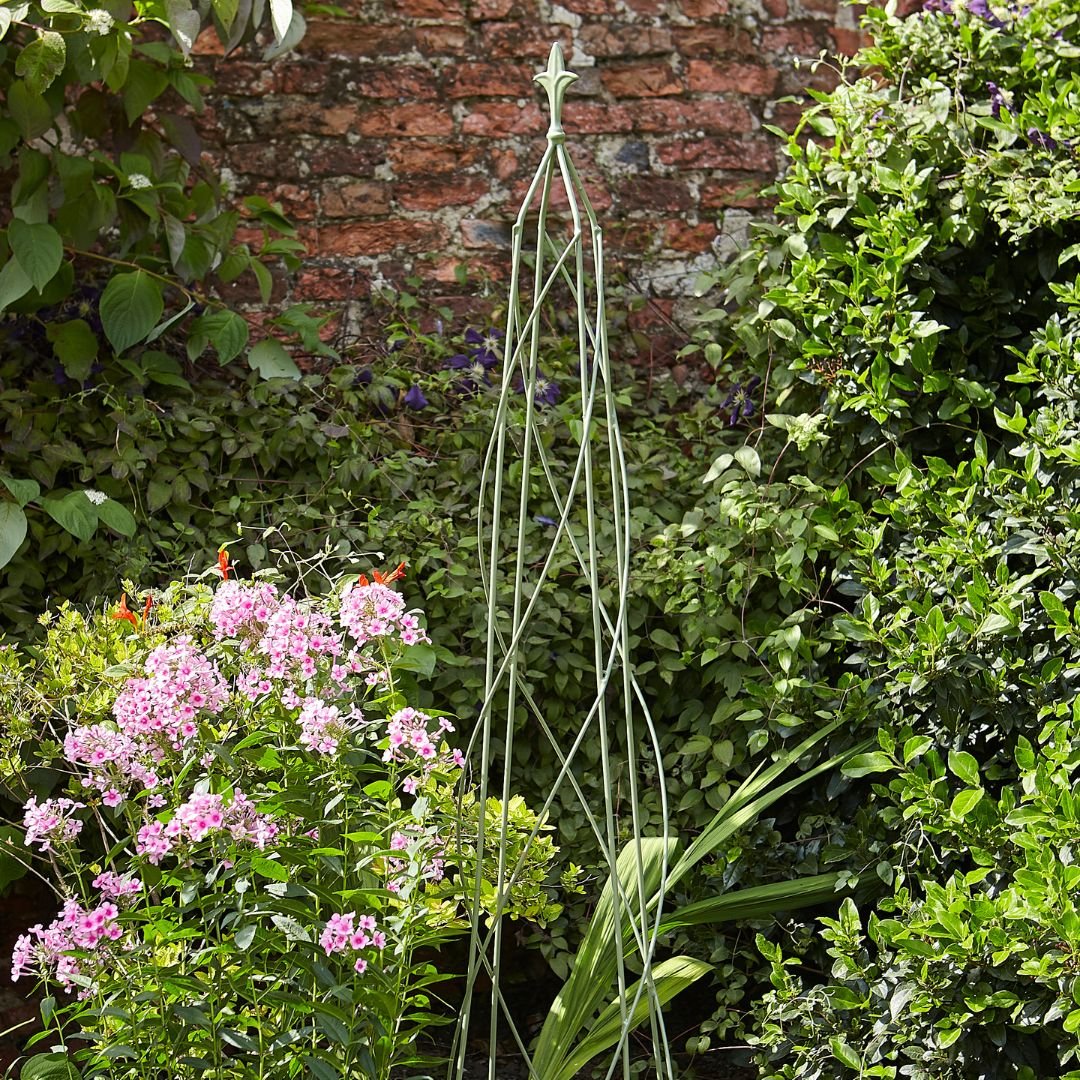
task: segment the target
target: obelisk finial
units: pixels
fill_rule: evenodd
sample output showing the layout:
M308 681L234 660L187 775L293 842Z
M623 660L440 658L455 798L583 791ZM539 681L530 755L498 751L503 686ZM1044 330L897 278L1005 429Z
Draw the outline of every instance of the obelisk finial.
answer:
M547 136L550 141L560 141L564 136L561 117L563 102L567 87L579 77L565 68L561 46L557 42L552 44L546 70L534 76L534 80L543 86L548 96L551 117Z

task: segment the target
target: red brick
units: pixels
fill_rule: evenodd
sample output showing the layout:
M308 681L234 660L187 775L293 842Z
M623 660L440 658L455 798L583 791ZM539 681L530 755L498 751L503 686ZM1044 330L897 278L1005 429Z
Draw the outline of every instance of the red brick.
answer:
M281 85L284 92L304 95L327 94L350 101L357 97L379 99L431 99L439 96L438 82L434 72L428 68L415 65L378 66L370 64L343 64L328 60L309 60L304 62L293 62L284 67L281 74ZM353 89L347 88L349 83L355 84Z
M778 102L773 106L769 117L770 123L789 132L794 131L805 110L805 104L798 102L785 102Z
M312 220L316 214L316 207L309 187L305 185L289 184L274 180L249 185L246 190L255 195L261 195L272 202L280 202L287 216L298 221Z
M569 27L544 27L531 22L524 23L492 22L482 26L482 40L479 51L485 56L496 59L504 58L519 59L524 57L546 60L553 41L559 41L568 56L572 51L572 36Z
M477 22L512 18L519 13L517 0L472 0L468 5L468 18L472 21Z
M394 12L405 18L430 19L447 21L463 19L465 14L465 6L462 0L394 0Z
M619 105L595 104L577 101L568 101L563 112L564 128L572 135L577 133L588 134L627 133L634 129L634 113L630 107Z
M698 129L709 133L726 132L744 133L752 130L753 122L749 110L743 105L725 101L709 100L688 101L680 99L670 98L641 102L636 105L634 115L635 129L641 132L654 132L665 133L688 129Z
M606 21L583 26L578 35L582 48L587 54L599 58L639 56L670 53L672 49L671 31L665 28L629 25Z
M396 196L398 202L405 210L433 210L453 206L471 205L490 190L490 185L486 178L475 176L449 176L439 181L426 184L414 182L399 189Z
M391 142L387 148L387 156L396 175L402 177L452 172L462 168L467 168L476 163L482 154L477 146L459 142L416 141L412 142Z
M867 34L859 30L836 27L832 27L829 32L834 42L836 51L845 55L852 55L870 42Z
M416 45L413 31L404 26L363 24L352 22L318 19L309 23L304 37L297 50L301 57L314 56L370 58L374 56L387 57L406 53Z
M312 176L347 176L367 177L373 174L375 166L384 160L385 155L378 145L371 142L362 142L352 145L340 139L324 139L310 149L306 147L297 148L300 158L306 163ZM276 149L270 145L271 153ZM280 156L281 150L276 148Z
M703 184L700 190L700 205L706 209L719 209L733 207L754 209L769 205L770 201L759 194L767 181L763 179L748 179L742 180L712 180Z
M687 77L690 90L694 92L723 93L737 93L749 96L767 96L773 93L777 82L778 74L774 68L752 63L715 63L703 60L690 60L688 67Z
M191 52L196 56L224 56L224 48L216 32L212 26L208 26L198 35Z
M441 136L453 134L454 128L454 119L448 106L431 103L410 104L369 107L357 116L353 108L354 129L362 136L385 139L404 137Z
M702 25L674 28L673 35L675 48L682 55L687 57L732 55L739 56L755 56L758 52L748 32L740 28L724 25Z
M506 181L518 171L519 167L518 157L514 150L509 148L498 148L492 150L491 157L492 167L498 180Z
M564 0L560 5L575 14L586 16L609 15L615 13L618 8L617 0Z
M788 14L788 7L787 0L763 0L763 5L766 11L774 21L781 21L787 18Z
M467 267L470 277L466 284L467 295L458 297L443 297L443 302L461 315L463 320L475 320L477 316L478 299L476 293L476 284L486 279L497 281L503 280L507 277L508 264L506 258L494 257L485 257L471 252L469 257L457 256L440 259L430 266L430 273L433 279L441 283L457 284L457 267L463 264Z
M305 302L348 301L367 291L370 286L369 276L350 269L309 265L300 271L296 281L295 294L300 301Z
M461 55L466 51L469 38L468 31L462 26L441 25L417 26L414 31L417 49L425 56L447 56L456 57Z
M462 124L462 132L466 135L480 136L490 138L504 138L510 135L530 134L543 135L547 129L548 119L534 102L521 107L515 102L480 102L469 110Z
M614 66L601 70L601 79L606 89L616 97L651 97L683 93L682 81L667 63L634 63Z
M643 175L636 175L620 179L615 192L616 203L628 209L647 207L651 210L674 212L689 210L694 206L694 199L685 182L677 179Z
M228 59L223 59L216 62L208 69L214 80L216 93L252 97L257 97L276 92L279 87L279 70L276 66Z
M658 158L665 164L685 168L710 169L714 168L753 171L776 170L775 152L772 144L761 140L746 140L713 136L683 140L673 140L658 144L657 149Z
M271 111L272 119L268 126L271 131L288 134L343 135L354 128L358 120L356 107L352 105L325 105L307 98L291 99L278 98L275 103L277 107Z
M319 255L324 256L361 256L393 252L398 249L418 253L441 250L448 240L447 230L439 223L426 220L398 218L390 218L380 221L358 222L321 229L319 236Z
M683 220L665 222L663 244L666 249L687 253L698 254L710 251L719 231L715 222L702 223L697 225L690 225Z
M391 210L390 187L382 182L344 178L326 182L322 188L321 206L322 214L326 217L336 219L341 218L380 217L389 214Z
M454 65L448 69L446 95L452 98L483 96L510 96L515 98L529 95L532 87L532 79L535 71L532 65L485 62L463 62Z
M727 15L729 8L728 0L680 0L679 6L684 16L694 21L707 20Z
M653 18L666 14L667 6L666 0L623 0L624 6L637 15Z
M778 27L767 27L762 32L762 50L768 53L788 53L806 57L817 56L826 46L824 26L818 23L801 22Z

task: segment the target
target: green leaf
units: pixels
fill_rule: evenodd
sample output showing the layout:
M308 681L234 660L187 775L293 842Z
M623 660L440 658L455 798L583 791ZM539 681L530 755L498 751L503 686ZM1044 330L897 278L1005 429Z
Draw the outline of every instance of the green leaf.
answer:
M958 793L952 801L949 812L952 817L963 820L976 807L981 800L984 793L982 789L977 787L963 790Z
M833 1036L830 1040L830 1047L833 1057L844 1065L854 1070L862 1071L863 1066L862 1061L858 1053L840 1036Z
M137 522L131 512L122 504L112 499L107 499L96 507L97 515L100 521L116 533L127 538L133 537L137 530Z
M238 356L247 344L249 336L249 329L246 320L236 312L228 310L221 310L204 313L191 323L186 351L192 360L201 355L208 343L212 344L218 355L219 362L223 365L227 364Z
M201 22L199 15L193 8L189 0L166 0L166 10L168 23L174 37L180 47L182 53L185 58L189 56L195 40L199 33Z
M211 0L213 9L225 30L228 31L232 26L237 14L239 7L239 0Z
M33 288L33 283L21 266L17 259L13 257L0 270L0 312L22 297Z
M741 465L748 475L755 478L759 476L761 472L761 462L758 453L752 448L748 446L743 446L734 452L734 459Z
M46 496L41 503L44 510L68 532L85 542L92 537L97 527L98 519L95 507L82 491L73 491L62 497Z
M168 87L168 78L165 72L149 63L132 58L122 92L125 112L129 125L133 124Z
M250 923L238 929L234 936L234 942L237 948L245 952L250 946L255 936L258 926L254 923Z
M65 322L50 322L46 328L46 335L53 346L53 350L69 377L81 382L86 380L89 376L93 361L98 357L99 341L87 322L82 319L75 319Z
M23 48L15 63L16 75L23 77L29 90L33 93L40 95L50 86L64 68L66 57L66 49L64 39L61 34L51 31L39 31L39 36Z
M69 1060L66 1054L59 1052L44 1054L38 1054L24 1062L20 1071L20 1080L81 1080L81 1073Z
M963 751L950 751L948 757L948 765L951 772L967 784L974 787L979 785L979 766L977 760L970 753Z
M279 42L284 41L293 17L293 7L292 0L270 0L271 18L275 39Z
M99 309L103 327L107 337L118 353L132 345L144 340L157 324L164 307L160 284L143 271L114 275L107 284L100 299Z
M572 1053L558 1071L550 1074L541 1070L539 1074L551 1080L572 1080L582 1074L591 1060L609 1050L619 1042L624 1024L620 1004L617 999L611 1003L591 1025L586 1035L575 1045ZM682 956L669 958L652 967L652 982L658 1004L663 1006L682 991L712 971L712 966L698 959ZM636 1004L626 1019L627 1030L632 1031L647 1020L653 1008L649 993L643 989L640 982L627 987L624 996L628 1009L637 996Z
M405 648L399 659L395 662L395 666L408 671L413 671L429 677L434 672L436 657L435 650L430 646L420 643Z
M53 126L53 110L43 96L32 91L23 80L16 80L8 87L6 99L8 110L24 139L29 141L42 135Z
M0 568L10 562L24 541L27 531L27 520L22 509L13 503L5 501L0 503Z
M39 484L33 479L17 479L0 474L0 481L13 497L20 507L24 507L30 502L38 498L40 491Z
M289 881L289 875L288 868L279 862L261 857L256 857L251 860L251 867L254 871L262 876L272 880L285 883Z
M854 777L861 777L866 775L890 770L896 767L894 761L889 755L882 752L875 751L852 757L842 768L843 775Z
M265 378L282 378L299 379L301 373L283 346L275 339L270 338L257 343L251 350L248 357L248 362L251 368L257 371Z

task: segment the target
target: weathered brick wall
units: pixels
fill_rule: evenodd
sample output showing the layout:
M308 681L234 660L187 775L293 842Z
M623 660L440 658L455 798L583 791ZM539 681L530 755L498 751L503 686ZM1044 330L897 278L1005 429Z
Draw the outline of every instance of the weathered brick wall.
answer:
M666 311L740 232L779 165L778 142L762 125L791 123L800 106L783 100L831 77L795 66L795 60L853 48L856 38L854 11L831 0L407 0L346 0L347 18L313 18L299 52L269 67L232 58L214 63L219 88L204 129L243 188L277 198L300 224L311 255L301 273L278 283L280 298L328 303L361 312L373 283L399 284L412 272L432 282L431 289L452 294L455 266L465 260L498 279L505 277L511 223L543 147L546 124L541 91L532 82L554 40L562 41L569 67L581 76L569 92L564 118L573 155L602 216L610 259L632 285Z

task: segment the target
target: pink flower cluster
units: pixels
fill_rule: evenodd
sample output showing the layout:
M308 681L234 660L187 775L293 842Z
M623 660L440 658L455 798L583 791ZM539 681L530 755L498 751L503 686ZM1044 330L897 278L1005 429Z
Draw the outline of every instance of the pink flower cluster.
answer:
M349 949L356 953L368 947L383 949L386 944L385 934L378 930L374 916L365 914L358 917L355 912L332 914L320 938L320 943L328 956ZM362 974L367 970L368 960L362 956L356 956L354 963L354 970Z
M145 855L154 866L184 842L196 843L215 833L227 832L234 840L251 843L261 850L278 835L279 829L269 816L259 812L253 802L241 791L235 791L232 802L226 805L221 794L205 793L194 794L176 810L171 820L166 824L156 821L147 822L137 832L136 854Z
M419 620L414 614L405 612L405 598L388 586L378 582L368 584L358 583L351 586L345 591L341 601L340 620L361 646L374 639L393 636L396 632L403 644L410 645L429 642L429 638L419 625Z
M83 822L72 816L77 810L85 808L85 804L66 798L47 799L39 805L35 796L31 797L25 805L23 822L26 833L24 844L28 846L37 843L41 852L49 852L55 849L55 845L72 842L83 829Z
M211 610L210 619L217 638L239 637L252 649L266 659L265 670L254 669L244 673L239 688L252 701L273 689L270 680L294 677L310 679L316 675L320 659L337 657L342 649L341 636L333 630L329 613L306 609L290 595L280 596L273 585L226 580L217 590Z
M272 584L228 580L222 582L216 590L211 610L210 617L217 638L245 638L250 640L261 638L264 626L279 606L278 591Z
M426 774L437 766L461 768L465 761L459 749L440 755L437 741L444 732L451 732L455 728L445 717L439 719L435 731L429 729L433 718L409 706L393 714L387 724L389 745L383 755L384 761L410 765L418 764Z
M227 684L216 666L186 636L156 647L145 660L146 677L129 678L113 705L116 726L99 723L73 728L65 738L65 755L70 762L87 766L89 771L82 779L82 786L100 791L107 806L120 806L134 783L149 790L159 785L157 769L170 753L182 750L198 736L200 716L215 717L227 700Z
M80 976L92 974L93 970L106 962L104 954L94 958L84 971L85 959L70 955L75 950L94 951L122 938L122 929L116 920L119 914L117 905L107 900L91 909L85 909L75 900L68 900L59 915L48 927L34 926L17 940L13 953L12 974L13 981L29 973L43 974L51 971L69 992Z
M99 890L105 899L118 901L122 904L130 900L142 892L143 886L141 882L131 874L117 874L108 870L100 874L93 880L92 885Z

